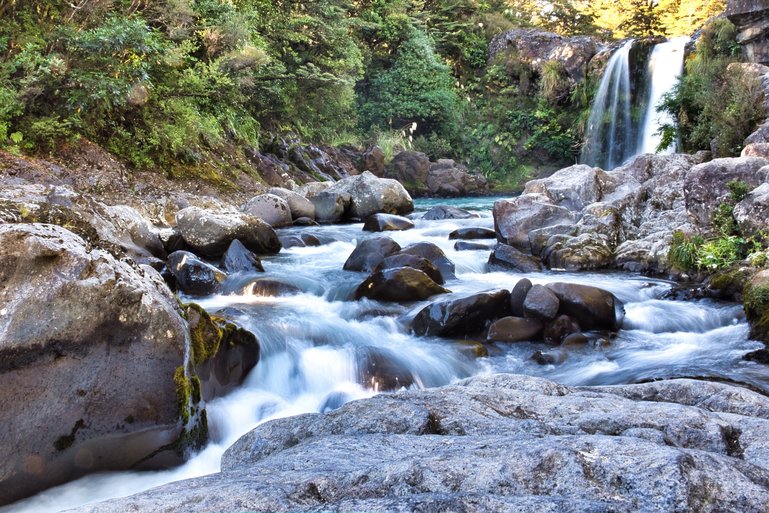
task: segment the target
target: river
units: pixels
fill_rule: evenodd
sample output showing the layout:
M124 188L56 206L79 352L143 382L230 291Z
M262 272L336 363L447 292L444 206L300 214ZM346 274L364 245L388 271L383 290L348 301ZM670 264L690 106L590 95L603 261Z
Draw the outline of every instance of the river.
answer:
M198 302L208 310L233 319L256 334L261 344L261 361L239 389L207 404L211 443L181 467L169 471L106 473L88 476L3 508L2 513L53 512L100 500L132 494L165 483L218 471L221 453L239 437L267 420L308 412L328 411L346 402L375 394L382 377L370 372L362 382L361 367L366 361L414 386L435 387L477 374L504 372L540 376L571 385L615 384L670 377L703 377L732 380L769 390L769 375L763 366L742 360L742 355L763 345L747 339L748 328L741 305L710 300L678 301L666 298L674 283L626 273L572 273L553 271L526 275L533 283L578 282L605 288L624 301L626 313L623 328L616 338L603 344L569 349L565 361L556 365L540 365L530 358L536 350L547 350L543 343L487 344L488 357L475 357L476 343L410 335L405 326L427 302L405 305L349 300L350 295L366 275L341 270L358 239L379 235L363 232L360 224L281 229L280 234L310 232L325 242L322 246L284 249L280 254L263 259L266 275L296 285L303 293L284 297L261 297L250 294L213 296ZM499 288L511 289L523 274L486 271L489 250L455 251L447 235L457 228L470 226L493 227L490 198L452 200L419 200L413 230L387 233L402 246L427 240L440 246L456 266L457 278L444 285L457 295ZM450 204L478 212L479 219L423 221L420 214L435 204Z

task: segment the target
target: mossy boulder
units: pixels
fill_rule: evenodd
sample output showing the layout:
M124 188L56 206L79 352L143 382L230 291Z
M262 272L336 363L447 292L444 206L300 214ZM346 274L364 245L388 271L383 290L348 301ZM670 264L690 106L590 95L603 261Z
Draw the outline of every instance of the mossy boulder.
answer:
M746 285L743 292L745 312L750 326L750 338L761 341L769 346L769 270L765 270L756 274Z

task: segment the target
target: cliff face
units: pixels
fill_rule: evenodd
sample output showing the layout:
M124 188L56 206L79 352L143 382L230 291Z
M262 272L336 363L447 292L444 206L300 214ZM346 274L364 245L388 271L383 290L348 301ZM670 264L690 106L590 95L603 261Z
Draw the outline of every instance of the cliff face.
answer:
M764 64L769 64L769 0L728 0L727 5L726 16L738 29L737 41L742 45L744 55L749 61Z

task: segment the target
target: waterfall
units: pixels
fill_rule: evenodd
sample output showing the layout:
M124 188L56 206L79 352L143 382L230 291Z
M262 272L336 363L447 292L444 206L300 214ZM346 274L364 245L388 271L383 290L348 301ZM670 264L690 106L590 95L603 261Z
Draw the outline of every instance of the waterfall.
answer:
M649 99L640 134L639 149L638 153L655 153L661 139L661 135L657 133L661 126L675 122L668 112L657 112L657 108L664 95L673 89L683 71L684 53L686 44L690 41L688 37L679 37L667 42L656 45L653 50L648 63L648 74L650 78ZM662 152L667 154L676 152L675 143Z
M631 132L631 110L630 51L634 41L627 42L612 55L608 62L591 109L586 130L586 141L582 151L581 162L606 169L611 169L622 163L635 150Z
M683 70L684 48L689 39L684 37L655 45L649 55L645 66L640 67L632 62L640 59L646 52L634 52L634 39L627 42L614 52L608 62L593 103L586 128L586 136L580 162L605 169L613 169L634 156L643 153L655 153L662 137L657 133L662 125L673 123L672 118L666 113L658 113L656 109L665 94L672 90ZM672 153L676 149L670 146L665 153ZM644 72L633 71L640 68Z

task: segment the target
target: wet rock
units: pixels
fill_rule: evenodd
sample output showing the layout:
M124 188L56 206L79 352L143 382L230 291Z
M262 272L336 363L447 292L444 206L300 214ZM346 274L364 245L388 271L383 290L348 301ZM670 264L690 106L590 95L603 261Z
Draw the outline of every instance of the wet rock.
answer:
M610 292L599 288L586 285L565 283L550 283L545 286L558 297L560 304L559 313L573 317L584 330L601 330L605 329L615 331L621 327L624 316L624 306L620 300Z
M557 345L565 341L569 336L579 334L581 330L580 326L576 320L566 315L559 315L557 318L550 322L549 321L545 327L543 337L546 343Z
M156 271L116 259L105 251L91 250L85 240L63 228L47 224L0 224L0 327L0 437L4 453L0 463L0 504L5 504L91 472L135 468L156 468L182 462L168 447L178 441L182 426L174 378L175 371L183 362L187 327L175 300Z
M399 253L387 257L375 268L375 272L402 267L408 267L419 270L425 273L435 282L440 285L444 284L444 280L439 269L433 263L426 259L415 255Z
M400 254L408 254L418 256L426 259L433 263L440 271L445 282L456 278L454 264L437 245L427 242L420 242L411 244L400 250Z
M321 241L314 235L304 233L302 234L285 235L279 237L283 248L302 247L315 247L321 245Z
M390 179L378 178L369 172L364 172L360 175L347 178L335 183L324 192L329 193L335 193L350 196L350 204L346 216L357 219L364 219L376 213L383 213L403 215L413 211L413 202L408 193L398 181Z
M474 242L461 241L457 241L454 245L454 249L457 251L464 251L485 250L489 250L493 248L486 244Z
M162 243L167 254L182 250L185 251L192 251L192 249L184 240L178 227L174 226L166 229L159 230L158 234L161 242Z
M274 228L279 227L288 226L292 224L292 214L287 201L280 197L273 194L263 194L254 197L247 201L241 208L244 212L262 220Z
M266 277L261 278L249 279L245 282L241 280L229 281L225 283L222 292L226 294L247 296L270 297L275 297L299 294L303 292L299 287L276 278Z
M153 511L161 509L168 512L333 510L338 511L452 511L601 512L632 513L640 511L761 512L769 500L766 451L768 398L740 387L694 380L669 380L640 385L572 388L539 378L509 374L477 377L444 387L402 391L349 403L330 413L301 415L264 423L237 441L222 457L222 472L156 488L137 495L81 508L78 512Z
M193 254L185 251L178 251L169 255L167 262L168 269L174 278L179 290L185 294L192 296L205 296L219 292L226 275L214 266L201 260Z
M740 202L734 208L733 215L743 235L757 235L760 231L769 232L769 183L763 183L751 192Z
M408 219L404 217L388 214L383 214L374 214L366 218L363 228L363 231L375 232L392 231L401 231L410 229L414 227L414 223Z
M488 264L490 271L515 271L527 273L541 271L542 267L539 261L535 258L527 255L518 250L514 247L500 243L495 246L489 257Z
M363 272L372 272L387 257L400 251L401 249L400 245L390 238L382 236L360 241L343 266L344 270Z
M541 321L534 319L509 316L499 319L491 324L488 331L487 340L491 341L506 342L511 342L532 341L538 339L543 329L543 325Z
M408 362L401 361L398 355L393 351L383 348L367 346L356 349L355 354L357 364L358 382L367 388L377 391L391 391L410 387L415 381L413 375L408 369Z
M295 219L293 224L296 226L318 226L318 223L313 219L306 217L302 217Z
M511 314L516 317L524 317L524 311L523 307L526 296L533 286L531 281L527 278L523 278L516 283L511 292L510 301Z
M465 227L452 231L449 235L449 239L452 240L459 239L464 240L487 239L496 239L496 232L491 229L479 227Z
M524 317L543 320L554 320L558 313L560 304L559 298L551 291L543 285L533 285L527 294L523 304Z
M300 218L304 218L315 219L315 207L313 203L301 194L287 189L274 187L267 190L267 194L271 194L279 197L287 203L291 214L291 218L295 221Z
M533 353L532 358L535 362L541 365L554 365L562 363L566 360L567 354L564 350L558 349L555 349L547 351L537 351Z
M746 182L752 187L756 187L765 181L769 175L769 160L753 157L742 158L720 158L693 167L686 175L684 183L684 191L687 211L701 227L710 227L713 213L720 204L729 201L730 193L727 184L733 180L738 180Z
M221 262L221 266L227 273L248 272L265 272L260 260L255 254L247 249L238 239L232 241L229 247L223 256Z
M765 345L769 345L769 270L762 270L755 274L746 285L744 291L744 307L747 319L750 326L750 331L749 335L751 339L762 341Z
M583 333L579 332L573 332L563 338L561 342L561 346L567 348L577 347L581 347L585 346L591 342L591 339Z
M228 211L217 211L207 210L196 207L189 207L177 212L176 217L178 228L185 242L197 253L212 257L220 257L226 250L234 239L240 240L246 248L258 254L273 254L279 252L281 247L277 235L271 226L260 219L244 213Z
M420 301L435 295L451 292L435 282L424 272L408 267L402 267L376 272L362 283L355 291L355 299L367 298L384 301L403 302Z
M422 219L425 220L462 219L477 218L478 215L457 207L441 205L432 208L426 212Z
M575 214L565 208L553 205L545 195L539 194L526 194L510 200L499 200L495 202L493 210L496 231L498 240L528 254L532 254L532 249L529 240L529 231L549 226L575 224L576 220Z
M470 336L482 332L493 320L510 315L509 302L510 293L506 290L488 291L460 298L448 299L431 304L420 311L416 316L412 324L412 328L415 334L422 336L428 335L441 336Z

